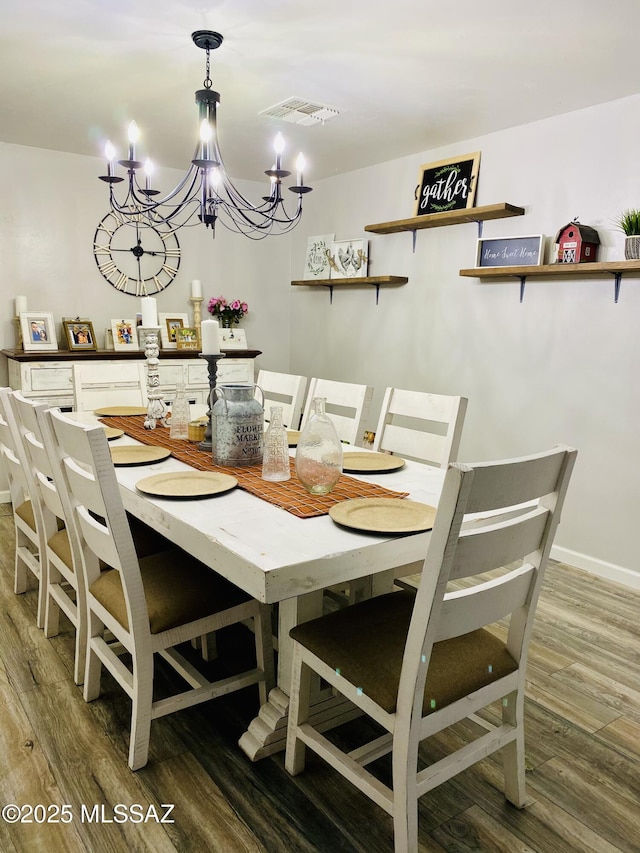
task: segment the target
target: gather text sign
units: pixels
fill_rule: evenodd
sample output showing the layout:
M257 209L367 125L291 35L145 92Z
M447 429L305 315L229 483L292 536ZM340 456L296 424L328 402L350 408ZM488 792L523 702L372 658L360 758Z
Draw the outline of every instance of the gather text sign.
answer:
M480 151L471 154L439 161L421 166L415 194L415 216L463 209L473 207L475 198L480 158Z

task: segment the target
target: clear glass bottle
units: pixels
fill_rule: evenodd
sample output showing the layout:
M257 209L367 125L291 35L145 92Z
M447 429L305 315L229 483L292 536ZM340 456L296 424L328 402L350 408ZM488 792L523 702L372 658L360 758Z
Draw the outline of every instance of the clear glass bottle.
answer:
M190 417L190 410L188 401L186 397L184 383L178 383L176 386L176 394L171 408L170 429L170 438L175 439L187 439Z
M264 436L262 480L275 482L290 480L290 462L288 448L287 432L283 424L283 407L273 405L270 409L270 421Z
M334 488L342 473L343 455L342 446L332 421L325 413L325 398L318 397L313 399L313 410L299 438L296 454L296 473L304 487L310 494L328 494Z

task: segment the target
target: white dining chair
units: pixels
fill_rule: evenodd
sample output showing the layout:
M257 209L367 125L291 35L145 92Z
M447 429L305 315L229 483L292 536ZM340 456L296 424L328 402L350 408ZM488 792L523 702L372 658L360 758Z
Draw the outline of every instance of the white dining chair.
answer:
M527 652L542 581L576 456L575 449L560 446L548 452L512 460L448 467L418 591L390 593L296 626L290 633L294 642L292 684L285 765L293 775L302 771L308 746L393 817L396 852L418 851L418 798L493 752L502 749L506 798L518 808L525 807L524 699ZM321 733L327 726L313 727L308 720L310 678L312 670L383 728L387 733L346 753ZM484 733L447 756L418 771L419 747L422 740L470 717ZM392 754L392 789L365 767L388 752ZM479 710L496 701L501 701L502 722L494 726L476 715ZM447 593L448 582L464 578L475 585ZM488 627L508 618L506 638ZM465 529L462 521L473 512L475 523Z
M271 406L281 406L283 410L283 423L286 428L297 430L300 424L308 379L304 376L260 370L257 379L257 384L264 396L265 421L269 421L269 410Z
M87 702L99 697L101 670L104 665L133 702L128 766L134 771L147 763L152 719L257 683L262 703L274 681L269 608L254 599L179 548L138 559L103 428L72 421L53 408L47 412L62 453L62 468L71 499L82 545L82 564L85 575L89 626L84 687L84 697ZM176 645L246 620L253 622L256 667L211 683L176 649ZM154 656L162 658L187 682L187 690L164 699L153 700ZM121 647L116 648L105 638L105 628L131 656L130 668L121 658ZM100 571L99 559L110 568Z
M111 363L103 363L93 361L89 363L76 363L72 365L74 409L77 412L90 412L99 407L112 406L147 406L146 371L146 364L137 362L123 362L115 366Z
M15 543L14 593L21 594L28 590L30 575L35 579L38 587L38 597L36 623L41 629L44 625L47 594L47 577L44 556L47 539L53 536L57 529L56 520L43 505L36 487L11 402L12 389L5 387L0 389L0 450L8 480L14 520Z
M441 468L456 460L468 401L465 397L434 394L388 387L385 392L372 449L397 454L435 465Z
M309 385L301 425L303 429L312 412L313 398L322 397L326 399L326 412L332 420L339 438L344 443L362 446L364 438L364 429L369 411L374 389L370 386L316 378L311 378Z

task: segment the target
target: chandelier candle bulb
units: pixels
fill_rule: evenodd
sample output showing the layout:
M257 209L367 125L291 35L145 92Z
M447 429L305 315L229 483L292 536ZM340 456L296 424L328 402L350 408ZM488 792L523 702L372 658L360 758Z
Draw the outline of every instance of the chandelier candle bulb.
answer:
M145 162L144 170L145 172L145 186L146 190L151 190L151 178L153 174L154 169L152 161L148 157Z
M107 177L113 177L113 172L114 166L113 161L115 157L115 150L113 145L109 139L105 144L104 152L107 163Z
M129 155L129 161L135 161L135 145L138 140L139 136L139 130L137 125L135 121L131 121L128 127Z
M191 285L191 294L192 298L202 298L202 288L200 280L192 280Z
M300 153L296 161L296 167L297 173L296 180L296 184L298 187L303 186L303 174L305 166L305 161L304 157L302 153Z
M216 355L220 353L219 340L219 324L217 320L209 319L203 321L201 325L201 333L202 355Z
M141 302L142 324L143 328L158 327L158 319L156 299L152 297L142 297Z
M276 170L281 170L281 156L285 146L284 137L279 131L276 135L274 142L274 149L276 153L276 165L275 163Z
M27 299L26 295L19 295L15 297L15 316L19 316L21 312L25 312L28 310Z

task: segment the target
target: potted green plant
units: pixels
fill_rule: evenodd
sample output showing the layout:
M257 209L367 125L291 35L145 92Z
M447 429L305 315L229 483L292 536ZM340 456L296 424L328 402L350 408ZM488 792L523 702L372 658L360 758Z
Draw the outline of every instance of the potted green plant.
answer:
M625 233L625 259L640 259L640 209L628 209L618 216L617 222L618 226Z

